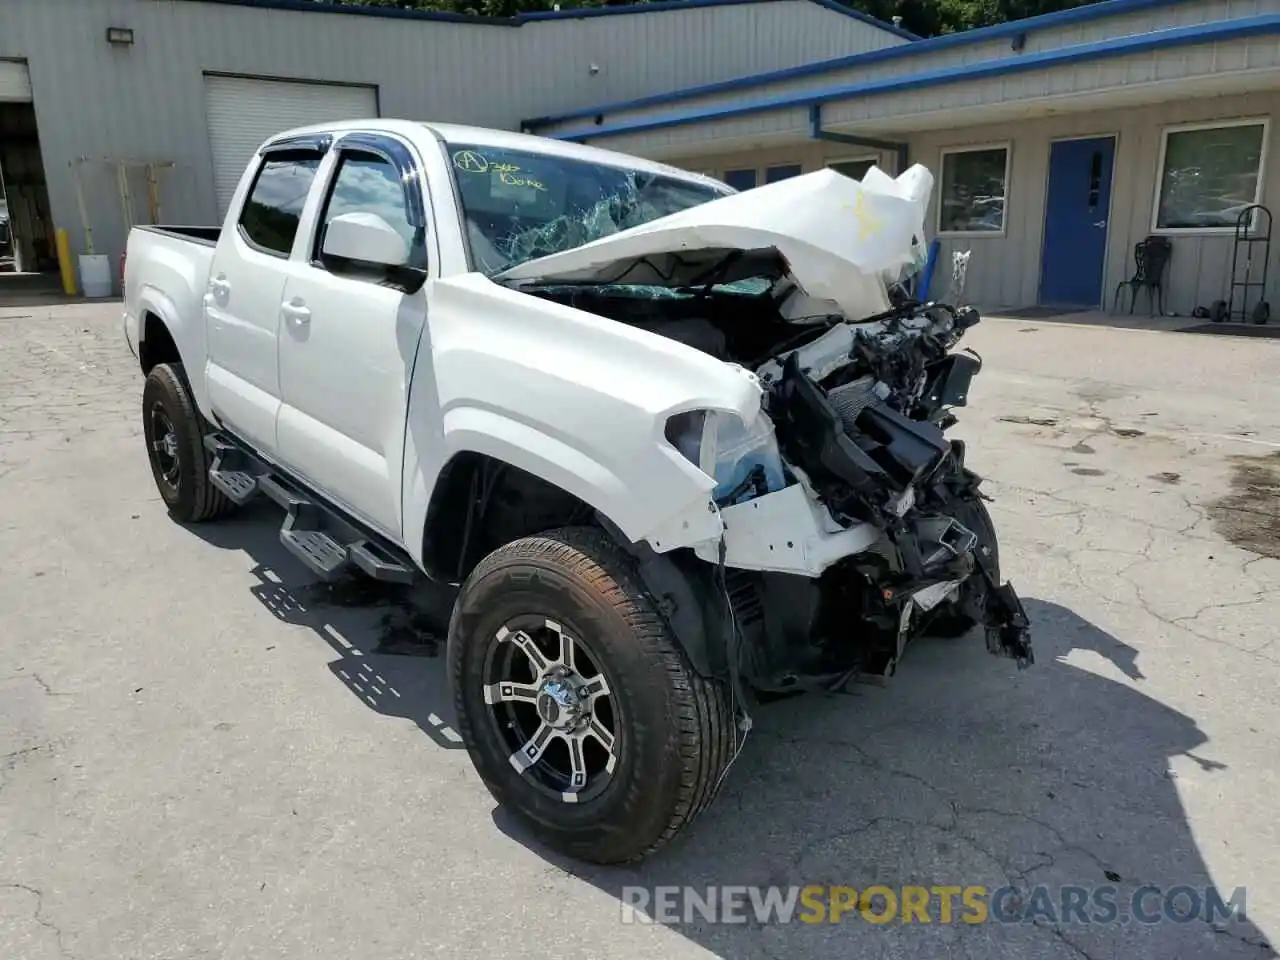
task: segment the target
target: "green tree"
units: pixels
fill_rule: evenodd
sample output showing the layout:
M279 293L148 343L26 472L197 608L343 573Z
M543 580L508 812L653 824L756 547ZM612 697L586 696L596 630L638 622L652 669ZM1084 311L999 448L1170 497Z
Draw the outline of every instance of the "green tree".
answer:
M847 5L882 20L888 21L899 16L903 27L921 36L933 36L976 28L1089 4L1099 0L840 0ZM525 12L553 9L556 0L316 0L335 4L392 7L450 12L487 17L510 17ZM559 0L560 9L615 5L619 0Z

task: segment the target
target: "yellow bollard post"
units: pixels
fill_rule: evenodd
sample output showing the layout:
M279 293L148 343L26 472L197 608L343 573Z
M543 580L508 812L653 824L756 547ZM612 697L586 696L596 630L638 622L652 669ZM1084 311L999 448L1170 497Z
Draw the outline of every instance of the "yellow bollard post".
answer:
M59 228L55 230L55 241L64 293L68 296L74 296L77 292L77 285L75 267L72 260L67 231Z

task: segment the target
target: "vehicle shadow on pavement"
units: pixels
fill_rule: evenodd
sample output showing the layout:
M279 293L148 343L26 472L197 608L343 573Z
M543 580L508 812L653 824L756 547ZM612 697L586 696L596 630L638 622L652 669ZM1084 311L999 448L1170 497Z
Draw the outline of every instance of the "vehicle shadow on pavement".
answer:
M444 667L444 638L452 596L449 591L428 585L414 588L376 582L363 576L327 583L314 581L279 541L279 510L271 504L249 506L217 524L191 525L188 530L213 546L245 552L254 562L252 572L260 582L250 592L280 621L309 629L326 642L337 658L328 665L334 676L367 706L383 715L411 720L439 746L448 749L465 749L454 727L452 703Z
M1215 924L1205 919L1205 891L1213 886L1225 905L1242 881L1210 871L1190 829L1168 761L1183 756L1209 792L1219 765L1196 721L1146 695L1136 650L1060 605L1029 599L1025 605L1036 632L1037 664L1023 673L985 653L981 639L917 641L887 688L856 686L850 696L807 696L757 709L751 735L717 802L673 845L633 868L598 868L546 852L501 808L493 813L499 828L562 870L618 898L621 925L642 894L625 888L692 887L703 901L709 886L846 886L862 892L870 886L985 886L992 916L984 923L966 923L958 895L950 924L943 921L937 895L928 902L929 923L904 923L899 909L886 924L874 924L852 909L837 922L800 922L817 914L800 904L789 924L758 916L747 894L738 923L709 921L701 905L672 894L664 925L720 957L798 960L805 957L1157 958L1275 957L1265 934L1249 921L1218 911ZM1083 912L1064 912L1064 897L1090 897ZM1185 919L1192 894L1177 887L1192 888L1201 916ZM889 903L877 895L872 914L884 916ZM1117 905L1114 921L1094 896Z

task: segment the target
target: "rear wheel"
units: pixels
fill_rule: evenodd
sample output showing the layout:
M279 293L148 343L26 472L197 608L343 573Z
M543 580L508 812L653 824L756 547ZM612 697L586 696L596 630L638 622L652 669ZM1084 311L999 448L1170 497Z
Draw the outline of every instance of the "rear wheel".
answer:
M463 584L450 625L449 660L460 730L479 774L495 798L547 846L585 860L608 864L640 859L668 842L710 804L735 748L735 728L727 691L722 684L698 677L634 573L629 559L603 532L593 528L568 528L508 543L485 558Z
M143 390L143 418L144 436L157 489L173 517L182 522L198 522L216 517L231 508L232 502L213 486L209 478L210 456L203 445L204 423L196 407L181 363L156 365L147 376Z

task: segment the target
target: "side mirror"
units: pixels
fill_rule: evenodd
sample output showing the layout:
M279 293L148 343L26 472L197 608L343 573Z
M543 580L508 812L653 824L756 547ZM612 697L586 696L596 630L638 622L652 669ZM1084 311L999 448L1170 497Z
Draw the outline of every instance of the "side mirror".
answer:
M376 214L367 212L354 212L336 216L326 227L322 250L323 255L390 268L404 267L408 264L409 250L404 238L382 218Z

